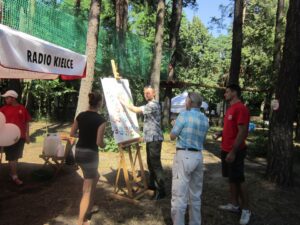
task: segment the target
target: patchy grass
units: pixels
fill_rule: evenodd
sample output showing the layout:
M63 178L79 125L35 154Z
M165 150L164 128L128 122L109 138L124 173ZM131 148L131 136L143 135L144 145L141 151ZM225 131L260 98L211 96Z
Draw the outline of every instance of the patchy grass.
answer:
M268 130L264 129L257 129L254 131L249 133L249 135L247 139L248 153L249 156L253 158L258 157L265 157L267 156L268 148Z

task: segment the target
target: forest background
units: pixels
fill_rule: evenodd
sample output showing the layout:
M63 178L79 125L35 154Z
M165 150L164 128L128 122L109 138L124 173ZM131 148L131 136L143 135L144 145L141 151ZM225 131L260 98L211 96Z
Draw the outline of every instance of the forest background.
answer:
M46 119L48 121L72 121L76 113L86 107L86 93L92 89L101 90L100 78L112 75L110 60L115 59L122 77L129 79L135 105L144 104L142 92L143 86L150 83L156 87L157 97L163 103L165 109L169 109L169 99L185 90L200 92L209 106L209 112L216 111L218 103L223 102L224 86L233 79L243 87L243 100L248 106L253 117L260 116L256 123L263 127L269 123L270 101L276 87L279 70L276 66L282 63L282 75L287 66L288 59L276 61L276 52L282 52L285 32L289 3L283 0L249 1L236 0L220 6L221 17L212 17L209 29L196 16L188 20L182 8L197 8L197 1L193 0L154 1L124 0L91 0L21 0L15 1L1 0L1 22L11 27L34 35L88 56L87 79L71 81L55 80L51 81L35 80L0 80L0 90L14 89L21 93L20 101L26 105L36 120ZM292 163L292 140L294 136L289 132L277 132L281 121L287 130L295 129L295 140L300 139L299 112L294 110L300 104L292 104L292 108L286 107L288 113L283 115L284 120L274 117L274 131L258 137L258 142L270 147L271 153L275 148L275 154L268 160L269 164L268 169L271 179L285 185L291 185ZM299 6L291 0L290 5L291 15L296 15ZM228 30L227 34L212 35L211 30L216 28ZM109 127L108 130L109 151L115 149ZM164 112L164 128L168 130L168 112ZM290 16L292 23L297 27L297 17ZM299 81L296 88L285 86L286 90L299 90ZM234 23L224 24L225 18L232 18ZM281 143L276 151L276 141ZM278 17L282 26L278 29ZM279 164L283 154L284 163ZM286 2L284 7L279 7L282 2ZM292 99L297 98L297 94L292 94ZM282 17L277 16L280 8ZM241 55L235 50L240 47ZM289 49L293 49L293 45L288 45ZM268 147L264 151L267 156ZM295 52L297 45L295 41ZM295 121L297 126L293 127Z

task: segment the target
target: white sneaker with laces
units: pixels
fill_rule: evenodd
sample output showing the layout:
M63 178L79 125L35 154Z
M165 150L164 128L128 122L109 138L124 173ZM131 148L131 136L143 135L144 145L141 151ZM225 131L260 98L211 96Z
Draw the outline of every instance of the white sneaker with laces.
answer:
M249 223L251 215L251 211L249 210L243 209L241 215L240 221L240 225L245 225Z
M236 206L231 203L229 203L225 205L221 205L220 204L219 209L226 211L228 211L236 213L240 212L240 210L239 206Z

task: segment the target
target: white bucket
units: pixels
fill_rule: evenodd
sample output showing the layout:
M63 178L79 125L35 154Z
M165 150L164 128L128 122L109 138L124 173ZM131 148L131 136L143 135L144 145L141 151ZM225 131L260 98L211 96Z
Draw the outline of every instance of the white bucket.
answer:
M58 146L57 157L64 157L65 153L65 149L64 144L63 146L62 144Z
M50 133L45 137L44 142L43 151L45 155L50 156L56 156L60 147L61 146L62 146L60 137L58 133Z

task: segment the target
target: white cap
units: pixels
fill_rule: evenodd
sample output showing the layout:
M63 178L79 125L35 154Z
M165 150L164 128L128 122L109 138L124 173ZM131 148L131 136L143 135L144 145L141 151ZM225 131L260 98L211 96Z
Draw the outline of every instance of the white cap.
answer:
M17 92L16 92L13 90L9 90L7 91L2 95L0 96L5 97L10 97L17 98L18 96Z

